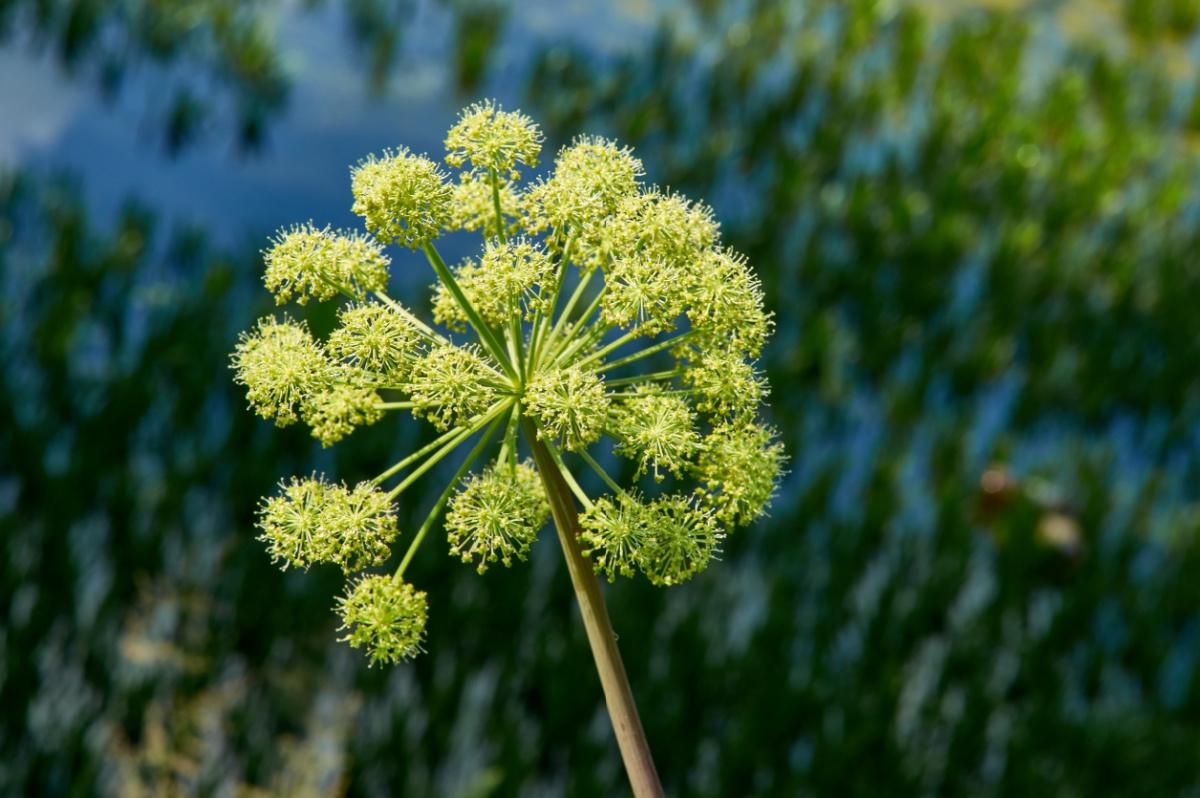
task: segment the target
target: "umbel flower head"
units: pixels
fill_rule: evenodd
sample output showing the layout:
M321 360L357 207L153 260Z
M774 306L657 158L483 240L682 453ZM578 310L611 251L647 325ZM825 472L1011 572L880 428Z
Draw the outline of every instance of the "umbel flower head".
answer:
M580 507L580 544L596 570L611 580L641 574L655 585L678 585L706 569L729 534L765 514L786 459L776 431L761 418L768 385L755 363L773 330L760 282L744 257L722 245L716 216L705 204L643 182L644 167L630 149L603 138L581 136L559 151L548 174L523 183L522 170L538 165L543 135L529 117L487 101L466 108L446 137L444 161L457 175L402 147L365 158L352 171L353 210L362 217L365 232L337 232L308 223L281 231L266 252L264 282L278 302L341 301L336 327L324 342L291 317L263 318L239 340L231 362L253 410L282 426L302 420L326 446L394 411L406 411L433 428L428 442L369 481L350 487L315 477L291 479L261 505L259 523L269 554L285 568L330 563L350 574L388 564L398 532L393 504L409 487L452 469L391 573L359 575L338 605L347 642L365 649L371 663L393 663L421 651L427 608L425 594L403 580L408 564L443 516L448 553L480 570L524 560L553 508ZM427 312L407 307L388 295L389 244L420 250L435 279ZM479 252L451 269L438 253L436 239L454 229L479 232Z

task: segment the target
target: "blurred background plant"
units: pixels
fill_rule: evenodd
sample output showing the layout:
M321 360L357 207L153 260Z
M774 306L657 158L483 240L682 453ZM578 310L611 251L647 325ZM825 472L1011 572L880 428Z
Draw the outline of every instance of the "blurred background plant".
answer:
M586 129L636 145L656 181L713 201L727 240L752 258L779 328L765 358L792 469L769 518L728 543L724 564L669 592L628 581L609 589L610 610L668 794L1195 794L1200 788L1200 582L1200 312L1197 38L1200 4L1191 0L941 3L720 2L508 7L500 2L190 3L0 1L0 385L0 793L31 795L614 795L624 786L554 540L535 546L530 569L475 574L446 558L421 558L419 579L445 597L429 630L431 657L380 673L334 642L337 573L279 574L253 538L254 502L286 473L373 471L416 444L410 424L321 451L302 430L279 432L245 412L225 366L236 333L259 313L257 240L300 215L345 224L346 165L359 153L414 139L430 152L464 100L487 94L526 108L558 135ZM395 295L423 293L426 272L396 267ZM317 308L308 320L320 332L333 322Z

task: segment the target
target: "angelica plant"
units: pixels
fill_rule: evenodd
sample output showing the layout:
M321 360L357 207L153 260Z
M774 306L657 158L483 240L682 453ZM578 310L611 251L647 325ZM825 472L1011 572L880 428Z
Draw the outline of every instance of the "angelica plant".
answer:
M337 606L345 642L364 651L372 663L393 664L423 651L427 595L405 580L409 564L443 515L448 553L480 570L522 560L551 515L555 521L631 782L639 796L661 793L596 577L644 577L656 585L678 585L709 567L727 534L764 514L785 458L775 431L759 417L768 386L754 364L773 327L758 280L744 258L721 245L717 220L706 205L643 182L643 166L630 149L601 138L581 137L560 151L550 174L522 185L522 169L538 166L543 136L531 119L486 102L466 108L447 136L445 162L459 173L452 178L434 161L401 148L368 157L352 169L353 208L363 219L365 234L303 224L280 232L266 251L264 282L279 304L342 299L337 328L322 342L300 321L286 315L263 318L239 340L231 362L253 410L282 427L302 420L326 447L393 411L406 411L437 429L434 440L372 478L348 484L317 475L292 478L262 504L258 523L269 554L284 568L333 563L351 578ZM387 294L390 245L421 252L434 275L429 322ZM453 455L459 464L413 535L400 535L393 506L405 492ZM438 252L436 239L453 230L479 231L484 240L478 256L450 268ZM619 459L629 460L635 482L623 486L612 474ZM388 564L397 538L406 544L394 570L362 572Z

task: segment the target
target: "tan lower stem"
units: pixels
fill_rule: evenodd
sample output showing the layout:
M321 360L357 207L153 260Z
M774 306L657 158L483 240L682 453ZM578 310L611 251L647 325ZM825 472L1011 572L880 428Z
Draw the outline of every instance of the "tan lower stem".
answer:
M590 563L583 555L578 537L580 530L576 507L569 489L547 449L536 437L536 433L526 425L526 431L547 495L605 697L608 711L634 795L638 798L660 798L663 793L616 642L616 638L607 611L599 581Z

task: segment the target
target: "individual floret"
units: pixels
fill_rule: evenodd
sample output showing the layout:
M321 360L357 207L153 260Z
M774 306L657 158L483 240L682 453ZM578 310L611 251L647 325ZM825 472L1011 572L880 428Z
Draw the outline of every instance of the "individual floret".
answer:
M373 384L363 376L362 372L347 369L343 371L347 377L309 396L305 403L303 414L305 422L310 426L313 437L317 438L326 447L333 445L361 426L369 426L383 417L383 411L379 406L381 401Z
M694 472L705 488L697 490L705 504L713 510L721 522L731 527L747 525L764 514L776 487L785 459L783 446L777 439L777 432L770 427L745 421L720 424L704 439Z
M516 164L537 167L543 137L541 131L531 118L521 112L506 112L490 99L470 106L462 111L457 122L449 131L445 141L447 163L456 168L462 168L469 164L472 170L486 174L494 172L499 180L514 181L521 177Z
M606 323L621 327L636 328L643 336L651 337L673 330L687 305L689 278L685 271L675 266L671 262L630 255L612 261L606 269L606 290L601 303L601 316Z
M697 450L700 438L695 428L695 415L683 396L666 393L655 384L645 384L637 388L635 392L613 407L609 429L617 441L615 453L635 460L638 465L638 476L650 470L657 481L662 479L664 470L679 477Z
M481 231L485 238L500 237L502 231L505 238L516 233L519 227L517 220L523 199L509 183L498 184L499 203L505 228L501 231L496 212L492 186L486 179L468 172L459 175L459 181L453 186L447 230Z
M304 323L285 318L264 317L252 331L241 335L231 359L236 382L246 387L248 401L258 415L266 419L273 419L279 427L287 426L297 420L299 408L311 394L328 384L332 371L331 363Z
M584 447L598 439L603 429L611 401L605 392L603 380L596 374L576 366L564 368L549 368L537 373L526 388L525 401L529 414L537 423L539 436L546 436L559 440L564 448L573 451Z
M325 525L330 547L329 561L340 566L346 574L384 563L390 555L390 545L398 533L395 512L388 495L371 483L363 481L349 489L341 485L331 486L326 495Z
M407 388L414 405L414 414L427 418L439 429L446 430L487 410L499 398L494 384L500 377L480 355L477 349L470 347L460 347L447 343L434 346L415 366Z
M663 586L678 585L705 569L715 554L724 535L711 510L702 507L689 497L677 495L664 495L646 505L642 516L646 525L646 539L637 558L639 568L652 584Z
M692 349L685 355L690 362L683 372L683 379L694 391L696 409L713 416L742 418L753 417L766 392L766 383L755 370L752 364L735 351L720 349Z
M373 574L362 577L354 583L346 596L339 598L337 610L342 620L341 630L346 634L339 639L355 648L365 648L370 664L396 664L403 660L413 658L423 651L423 641L427 618L427 598L425 592L415 589L412 585L390 576Z
M305 569L318 562L335 563L348 573L385 561L390 553L389 546L397 534L394 511L386 495L369 483L361 483L352 489L314 477L281 483L281 493L265 500L259 510L258 524L273 560L282 562L284 568L291 566Z
M330 354L346 363L380 378L383 382L394 386L405 381L411 372L413 365L422 353L422 336L411 321L389 307L376 303L347 305L339 313L339 325L330 335L326 346Z
M548 517L549 509L542 484L534 468L524 463L514 465L497 462L480 474L467 478L463 487L450 501L445 523L451 554L467 562L477 560L477 571L484 573L489 564L499 561L508 567L514 558L524 560L529 549Z
M328 228L316 228L310 222L278 233L271 248L264 252L264 285L275 295L278 305L293 299L299 304L306 304L310 298L325 302L342 292L357 299L363 299L368 291L382 291L387 285L389 260L378 243L356 233L335 232Z
M771 330L771 317L764 311L761 284L743 257L729 250L711 250L705 253L694 275L694 285L687 315L697 343L708 348L732 348L752 358L758 356Z
M259 539L267 544L267 549L273 562L281 562L284 569L290 566L306 569L315 563L329 560L329 548L324 523L325 498L327 493L328 483L316 478L301 479L293 477L290 482L280 482L280 494L264 499L259 508L257 524L261 531Z
M395 151L387 150L380 159L372 155L352 170L353 211L363 217L367 230L383 243L398 243L415 250L438 237L448 226L451 214L452 191L438 167L428 158L412 154L405 147Z
M580 515L581 532L580 537L585 555L591 559L597 571L605 576L611 583L618 575L628 577L633 576L649 534L646 518L646 508L636 497L626 493L622 493L614 497L603 496Z
M641 161L632 155L632 151L600 137L581 136L557 155L553 175L529 189L525 198L526 226L533 233L551 229L564 230L598 225L614 212L623 199L638 192L638 182L644 171Z
M498 326L505 324L516 314L530 320L537 309L548 311L547 296L543 288L553 281L555 272L553 264L540 247L522 237L507 242L489 241L485 247L474 286L475 307L485 321Z
M605 223L595 243L595 248L611 260L640 259L670 264L690 276L698 269L705 252L717 242L720 228L710 208L703 203L694 202L679 194L665 193L656 187L624 198L614 214Z

